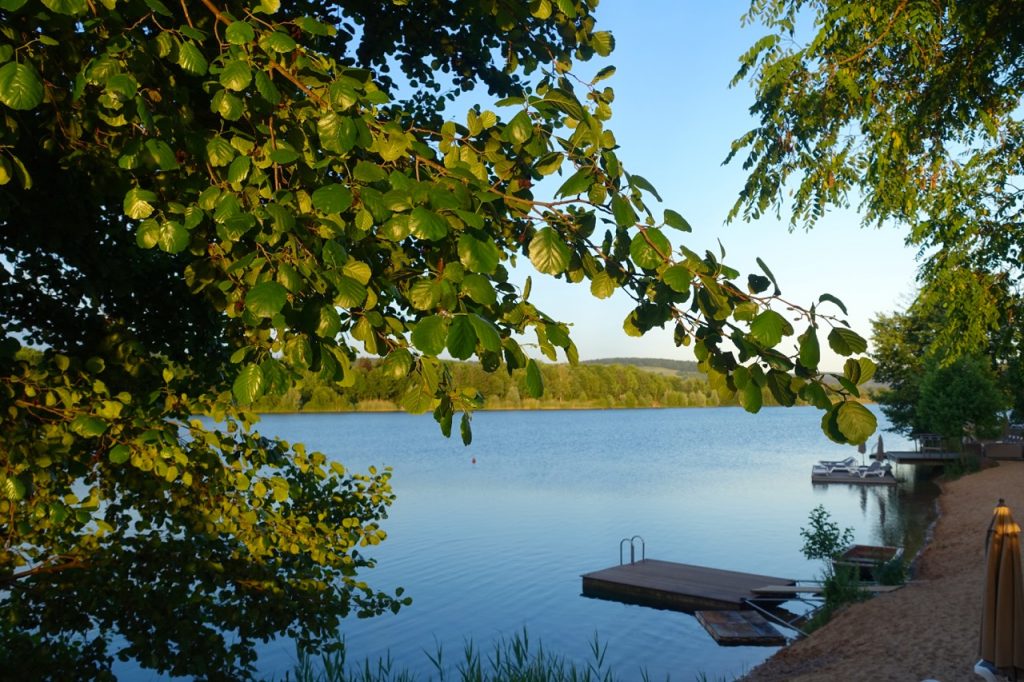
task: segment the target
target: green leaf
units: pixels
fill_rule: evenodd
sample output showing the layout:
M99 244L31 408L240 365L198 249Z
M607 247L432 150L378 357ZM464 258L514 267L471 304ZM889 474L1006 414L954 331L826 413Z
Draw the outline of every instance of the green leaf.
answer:
M133 219L143 219L149 217L154 211L153 207L149 202L156 201L157 197L155 193L151 191L138 188L133 188L126 193L123 203L123 209L126 216Z
M585 168L579 170L567 179L556 192L556 197L564 197L575 196L588 190L593 183L593 177L591 169Z
M846 356L862 353L867 349L867 342L858 334L848 329L840 327L836 327L829 333L828 342L831 348L839 355Z
M281 165L287 165L296 161L300 155L296 150L288 147L279 147L270 151L269 156L272 162Z
M671 209L665 209L665 223L670 227L674 227L685 232L693 231L689 224L685 218Z
M108 429L108 423L104 420L94 416L88 415L77 415L71 422L69 428L77 434L85 438L93 438L102 435Z
M494 288L486 277L473 273L469 273L464 278L461 284L461 290L467 294L472 300L482 305L490 306L497 302L497 295Z
M229 167L227 177L229 183L236 184L243 182L248 175L251 167L251 161L248 156L240 155L233 160Z
M139 226L136 235L136 242L139 247L145 249L151 249L156 247L160 236L160 226L159 222L153 219L146 219Z
M792 334L794 330L791 324L780 314L772 310L764 310L751 322L750 337L763 346L768 348L776 346L784 337Z
M850 358L845 361L843 371L846 378L855 386L861 383L861 366L857 359Z
M559 234L553 228L547 227L538 231L530 241L529 250L529 258L538 271L548 274L557 275L565 271L570 261L571 253Z
M353 177L360 182L371 183L381 181L388 179L388 175L386 171L376 164L363 160L358 161L353 172Z
M276 105L280 102L282 98L279 90L265 71L257 71L254 78L256 88L261 97L271 104Z
M661 274L662 279L670 288L679 293L685 293L689 292L692 282L693 274L685 265L679 264L675 264L665 269Z
M819 384L815 382L810 382L800 389L799 394L802 399L820 409L829 409L832 404L824 388Z
M190 242L190 236L188 231L179 223L175 221L167 221L160 224L157 233L157 244L160 249L168 253L178 253L186 249Z
M599 299L606 299L613 295L618 286L617 282L605 271L599 271L592 279L590 287L591 294Z
M434 309L440 300L441 290L440 282L430 279L421 279L413 284L410 290L409 298L410 302L415 309L426 311Z
M616 225L623 227L629 227L635 225L638 219L636 214L629 200L621 195L615 195L612 199L612 210Z
M87 9L87 5L86 0L41 0L44 5L56 13L72 16L83 14Z
M42 102L44 93L42 82L32 65L13 62L9 62L0 68L0 102L15 110L29 110L34 108Z
M409 226L413 234L419 238L432 241L439 241L445 238L448 232L448 226L446 221L439 215L423 207L417 207L411 212Z
M27 490L25 483L20 479L16 477L8 477L3 479L4 496L10 501L19 501L25 498Z
M269 14L273 14L277 12L280 8L280 0L260 0L259 4L261 8L265 13Z
M860 377L859 384L863 384L869 382L874 377L877 367L873 361L867 358L862 357L857 359L857 361L860 365Z
M178 65L189 72L198 75L206 75L208 68L208 63L204 55L195 44L189 41L186 41L180 44L178 51Z
M837 418L839 409L843 403L837 403L827 410L823 416L821 422L822 430L829 439L835 442L843 444L847 443L845 435L839 427Z
M877 427L877 420L874 414L858 402L848 401L840 405L835 419L839 429L848 442L856 444L864 443L874 432Z
M630 254L634 262L640 267L646 269L656 269L665 263L672 250L669 240L661 231L654 228L649 228L635 235L630 244Z
M487 320L475 314L469 314L468 318L475 332L480 344L485 350L497 353L501 351L501 338L496 328Z
M248 87L252 80L252 72L247 62L241 59L236 59L228 63L221 72L219 77L219 81L225 88L235 91L241 91Z
M179 165L173 150L167 143L162 140L156 139L150 139L145 142L145 147L157 168L161 170L172 170L177 169Z
M527 362L526 371L526 387L529 395L534 398L540 398L543 394L543 379L538 365L535 360L531 359Z
M557 171L560 167L565 157L563 153L559 152L551 152L543 156L537 160L534 166L535 170L542 175L549 175Z
M223 89L217 91L211 99L211 103L210 108L211 112L216 113L226 120L233 121L240 119L245 111L243 101L228 91Z
M448 329L446 345L452 357L461 360L466 360L474 354L477 341L476 333L468 315L460 314L453 317Z
M448 323L446 319L438 315L431 315L417 322L411 334L411 341L416 348L425 354L431 356L436 356L443 352L446 346L448 330Z
M367 288L354 278L346 276L342 276L338 281L337 290L337 295L334 301L336 305L346 308L353 308L361 306L366 300L368 293Z
M491 240L482 240L467 231L461 235L458 242L458 250L460 261L468 270L478 273L490 274L494 272L499 262L500 252L497 246Z
M529 115L526 111L520 111L507 125L504 136L508 141L518 145L521 145L526 142L532 137L533 131L533 123Z
M225 37L230 44L236 45L240 45L251 42L255 39L255 32L252 26L244 21L238 20L229 24L225 31Z
M771 284L771 280L764 276L752 273L748 275L748 290L753 294L759 294L767 290Z
M614 49L615 43L612 33L607 31L598 31L593 33L591 44L597 54L603 57L608 57Z
M460 434L464 445L469 446L472 442L472 437L471 422L469 414L470 413L464 412L460 421Z
M228 165L235 157L236 151L228 141L219 135L212 138L207 142L206 149L207 158L211 165L215 167L222 167Z
M272 317L281 311L287 300L287 291L285 287L275 281L265 281L255 285L246 293L244 303L247 310L257 317L266 318Z
M167 17L172 17L173 13L166 7L166 5L159 0L145 0L145 4L152 10L157 13ZM102 0L107 7L112 10L114 7L113 2L116 0Z
M780 405L787 406L791 406L795 404L796 400L796 394L793 390L791 381L791 377L788 373L776 370L772 370L768 373L766 383L771 393Z
M262 39L261 43L265 50L280 53L290 53L296 49L296 43L288 34L281 31L274 31Z
M819 303L828 301L834 304L841 309L844 314L848 314L847 310L845 306L841 300L830 294L826 293L819 296Z
M353 196L351 191L343 185L335 183L323 186L314 191L311 197L313 205L319 210L327 214L339 214L350 208L353 202Z
M806 368L812 370L816 369L820 360L820 348L815 327L811 324L804 333L798 337L799 345L799 360L801 365Z
M775 287L774 294L776 296L782 295L775 277L766 264L762 261L760 257L756 257L756 262Z
M740 404L747 412L756 413L760 410L763 404L763 397L761 388L755 382L750 381L741 389L737 390L737 398Z
M126 446L122 444L112 447L108 454L108 458L111 463L119 465L127 462L130 458L130 449Z
M265 379L262 371L258 365L248 364L242 368L233 383L232 392L237 404L244 406L249 405L263 395L265 388Z

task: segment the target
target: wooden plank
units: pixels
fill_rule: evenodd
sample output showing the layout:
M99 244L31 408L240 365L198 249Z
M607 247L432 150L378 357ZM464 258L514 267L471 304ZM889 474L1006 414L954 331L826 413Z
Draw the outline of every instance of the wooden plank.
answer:
M755 595L764 596L781 596L803 594L812 594L817 595L823 592L823 585L767 585L750 589ZM878 594L891 592L901 588L903 585L861 585L860 589L872 594Z
M761 614L751 610L738 611L732 610L704 610L695 612L695 617L719 645L750 645L781 646L787 641Z
M740 607L743 601L754 597L751 588L769 584L794 584L793 580L685 564L648 559L582 575L583 595L690 612L699 609Z

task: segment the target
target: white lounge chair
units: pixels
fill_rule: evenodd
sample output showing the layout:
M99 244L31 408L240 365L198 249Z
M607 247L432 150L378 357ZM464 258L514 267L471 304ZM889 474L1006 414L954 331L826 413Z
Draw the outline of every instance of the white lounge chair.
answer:
M858 467L857 472L856 472L861 478L876 477L883 477L891 472L891 466L887 463L883 463L875 459L869 466Z
M856 461L855 457L850 456L842 460L822 460L817 463L825 468L848 467L855 465Z
M850 457L844 460L828 462L820 462L816 467L820 471L830 475L835 473L848 474L852 475L857 473L859 466L856 462L856 458Z

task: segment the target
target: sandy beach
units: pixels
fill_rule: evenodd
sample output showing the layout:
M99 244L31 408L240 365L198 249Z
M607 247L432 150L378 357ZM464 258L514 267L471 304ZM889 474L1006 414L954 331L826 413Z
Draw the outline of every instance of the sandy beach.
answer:
M940 516L911 583L901 589L849 607L809 637L783 649L742 678L745 682L867 680L916 681L934 679L944 682L980 680L971 670L977 659L984 573L984 539L997 499L1004 498L1018 521L1024 521L1024 462L1006 462L943 485L939 500Z

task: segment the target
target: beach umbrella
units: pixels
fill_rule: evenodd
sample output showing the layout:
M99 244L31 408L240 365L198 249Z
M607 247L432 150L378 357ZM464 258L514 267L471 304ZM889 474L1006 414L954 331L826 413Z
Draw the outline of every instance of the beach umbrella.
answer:
M883 440L881 435L879 435L877 443L876 450L874 457L879 461L885 460L885 452L884 447Z
M1016 679L1019 672L1024 672L1024 582L1022 578L1020 538L1020 526L1014 521L1009 509L1000 498L989 528L986 544L986 574L980 644L980 655L982 660L992 665L995 669Z
M858 452L861 456L862 465L865 462L863 457L866 452L866 444L862 441L857 447Z

